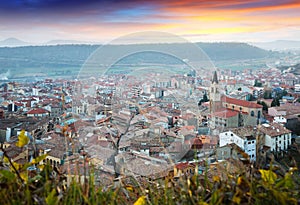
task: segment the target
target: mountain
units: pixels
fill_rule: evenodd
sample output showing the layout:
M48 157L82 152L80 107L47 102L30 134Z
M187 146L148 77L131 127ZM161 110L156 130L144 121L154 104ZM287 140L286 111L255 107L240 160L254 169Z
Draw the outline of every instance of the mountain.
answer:
M239 60L258 59L268 57L274 54L274 53L257 47L246 43L236 43L232 42L232 43L228 42L230 43L197 43L198 46L208 55L210 59L214 61L229 60Z
M296 75L300 76L300 63L298 63L298 64L286 66L282 66L276 67L279 69L283 72L286 73L292 73Z
M249 43L251 44L258 47L266 50L281 51L296 50L300 50L300 41L295 41L283 40L279 40L277 41L267 42L253 43Z
M81 41L71 40L61 40L57 39L59 40L52 40L45 43L40 44L43 45L75 45L90 44L98 44L94 42Z
M7 39L0 41L0 47L16 47L23 46L27 46L30 44L28 43L23 41L15 38L7 38Z
M59 45L78 45L87 44L85 45L92 44L97 44L99 43L83 41L69 40L63 40L57 39L59 40L53 40L43 43L35 43L25 42L16 38L7 38L7 39L0 41L0 47L14 47L31 46L42 46Z
M53 46L35 46L13 47L4 47L0 48L0 73L5 73L9 68L12 76L22 73L29 75L31 73L43 73L47 75L55 75L69 73L76 74L87 59L100 45L57 45ZM244 43L196 43L208 56L213 62L224 61L232 62L256 59L264 59L274 55L274 52L267 51ZM166 46L178 49L178 44L144 44L131 44L129 45L109 45L107 50L108 54L112 56L115 55L115 51L120 47L127 49L126 47L140 47L136 50L145 50L145 52L141 52L121 58L118 63L125 65L147 65L153 64L174 65L183 65L182 59L178 59L169 55L151 51L160 50L160 48ZM185 48L178 52L186 52ZM183 44L179 46L187 46L187 44ZM188 55L194 55L192 52Z

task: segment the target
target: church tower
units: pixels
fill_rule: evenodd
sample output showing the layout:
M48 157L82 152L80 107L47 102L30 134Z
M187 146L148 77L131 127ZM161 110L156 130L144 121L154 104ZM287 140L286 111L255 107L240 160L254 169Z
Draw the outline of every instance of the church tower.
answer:
M214 72L211 84L209 93L210 99L210 111L213 112L221 108L222 106L221 99L221 95L220 90L219 83L217 75L217 71L214 71Z

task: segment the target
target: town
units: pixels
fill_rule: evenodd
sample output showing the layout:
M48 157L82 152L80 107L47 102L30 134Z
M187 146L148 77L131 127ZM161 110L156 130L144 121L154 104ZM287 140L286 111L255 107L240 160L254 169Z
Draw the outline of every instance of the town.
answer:
M95 172L95 180L99 186L115 186L120 180L125 184L132 177L141 183L145 181L155 183L166 179L171 182L183 176L187 177L204 173L208 166L210 176L220 172L221 167L231 166L231 170L240 165L231 160L234 159L247 167L269 169L272 163L278 173L283 173L293 167L300 167L298 150L300 131L300 79L298 75L275 68L251 69L236 71L218 68L214 71L200 73L192 69L183 74L144 73L142 77L138 75L115 74L99 76L90 76L83 79L45 79L33 82L5 82L0 85L0 138L2 151L15 163L24 164L45 153L47 155L39 164L48 164L66 176L66 186L74 178L84 183L90 169ZM15 146L22 130L29 139L26 149ZM29 166L28 172L39 172L38 166ZM1 169L5 169L9 165L2 161Z

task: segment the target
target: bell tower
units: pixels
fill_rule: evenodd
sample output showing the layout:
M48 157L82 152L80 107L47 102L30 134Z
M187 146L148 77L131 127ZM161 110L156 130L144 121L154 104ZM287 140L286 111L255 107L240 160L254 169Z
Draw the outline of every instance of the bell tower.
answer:
M210 111L212 112L217 110L221 108L222 106L221 99L221 95L220 90L219 83L217 75L217 71L214 71L214 72L211 84L209 93L210 99Z

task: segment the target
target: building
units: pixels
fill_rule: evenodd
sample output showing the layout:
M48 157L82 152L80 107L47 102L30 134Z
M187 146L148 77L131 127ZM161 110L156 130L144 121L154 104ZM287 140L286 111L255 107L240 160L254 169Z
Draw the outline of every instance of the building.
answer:
M279 123L283 125L287 128L293 132L293 134L300 135L300 104L298 103L290 103L282 105L279 107L272 107L268 108L268 114L274 118L273 122Z
M4 110L2 109L0 109L0 119L3 119L5 116Z
M212 128L222 127L225 128L231 128L247 126L254 126L258 124L260 119L262 116L262 110L263 106L256 103L257 102L252 102L244 100L236 99L223 95L221 95L220 88L218 84L217 74L215 70L210 89L210 119L211 117L210 126Z
M221 95L219 83L217 76L217 72L215 71L213 75L213 78L211 83L209 95L210 99L210 108L212 112L216 112L218 110L222 108L221 97Z
M297 84L293 87L295 87L295 93L300 93L300 84Z
M50 112L48 110L41 108L35 108L27 112L27 116L30 117L48 117L50 116Z
M281 116L287 118L294 117L292 116L297 117L299 114L300 116L300 104L296 103L294 104L285 104L278 107L272 107L268 108L268 114L273 117L279 117Z
M174 167L174 177L179 177L177 178L184 176L190 176L194 175L194 174L196 171L196 166L193 164L191 164L187 162L181 162L177 164Z
M263 96L264 90L264 88L260 87L254 87L252 94L255 99L257 99Z
M211 127L220 127L224 128L228 127L233 128L238 127L239 115L238 117L239 113L234 111L233 111L227 109L217 112L215 112L212 116L210 123Z
M243 128L239 128L233 129L229 131L223 132L219 134L219 141L220 147L222 147L226 145L234 143L235 144L245 152L249 156L250 160L255 161L256 159L256 130L251 127L241 127Z
M217 148L216 153L217 159L218 161L231 159L240 160L244 161L249 159L249 157L240 147L233 143L229 144L227 144L221 147Z
M270 150L273 152L280 152L288 149L288 148L291 144L291 131L283 126L283 125L275 123L271 123L269 124L264 124L260 126L259 125L259 130L263 135L263 144L266 146L270 147Z
M5 142L5 141L9 142L11 137L16 136L18 135L21 130L25 130L25 135L31 138L32 137L38 138L42 136L47 130L49 119L47 118L43 118L39 120L34 119L36 118L29 117L25 117L19 118L21 117L17 118L14 118L0 119L0 142Z

